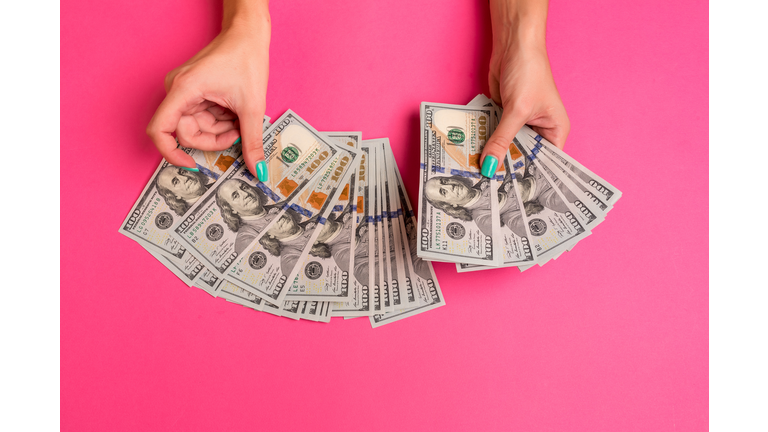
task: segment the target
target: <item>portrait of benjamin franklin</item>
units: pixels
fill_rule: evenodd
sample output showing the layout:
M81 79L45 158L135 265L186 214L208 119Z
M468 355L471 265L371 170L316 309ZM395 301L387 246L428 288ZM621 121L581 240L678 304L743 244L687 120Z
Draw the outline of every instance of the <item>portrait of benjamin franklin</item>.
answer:
M259 243L273 256L279 256L281 263L281 270L285 276L289 274L296 264L304 248L307 244L317 223L315 218L301 222L301 215L289 207L271 228L259 239Z
M484 234L491 236L491 220L490 183L490 179L483 178L473 184L471 179L457 175L433 177L426 182L424 188L424 196L431 205L452 217L467 222L474 222Z
M351 242L352 212L351 207L349 204L339 215L330 215L323 226L317 239L314 243L310 251L310 255L320 258L333 258L337 266L345 272L349 272L349 265Z
M221 184L218 188L215 196L216 202L221 211L222 219L230 230L237 233L235 244L235 251L240 255L262 231L274 217L279 210L274 206L267 206L268 198L261 190L240 179L230 179Z
M177 215L181 216L185 214L191 207L210 187L214 181L201 172L190 171L176 166L167 166L160 171L155 180L155 186L157 191L163 198L165 202Z

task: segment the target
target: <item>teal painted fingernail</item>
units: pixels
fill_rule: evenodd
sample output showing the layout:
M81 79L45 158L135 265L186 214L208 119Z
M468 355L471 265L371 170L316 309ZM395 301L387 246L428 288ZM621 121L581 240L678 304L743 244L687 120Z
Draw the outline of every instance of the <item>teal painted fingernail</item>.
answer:
M199 172L199 169L197 168L181 167L182 168L189 171L195 172Z
M485 158L482 165L481 172L482 175L488 178L492 178L496 171L497 165L498 165L498 161L496 157L488 155Z
M241 141L241 137L238 137L236 141L233 144L233 146L239 144Z
M261 161L256 164L256 166L257 176L260 182L267 182L268 176L267 165L265 161Z

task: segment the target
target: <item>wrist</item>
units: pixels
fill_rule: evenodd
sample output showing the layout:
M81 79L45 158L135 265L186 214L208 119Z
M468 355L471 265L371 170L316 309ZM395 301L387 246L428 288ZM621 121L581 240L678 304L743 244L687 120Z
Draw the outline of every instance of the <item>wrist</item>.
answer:
M509 48L516 47L530 49L545 49L547 6L547 0L490 0L492 30L494 45L500 44Z
M222 24L222 33L229 32L241 32L248 34L263 36L266 31L267 35L271 30L271 21L268 6L268 0L224 0L224 6Z

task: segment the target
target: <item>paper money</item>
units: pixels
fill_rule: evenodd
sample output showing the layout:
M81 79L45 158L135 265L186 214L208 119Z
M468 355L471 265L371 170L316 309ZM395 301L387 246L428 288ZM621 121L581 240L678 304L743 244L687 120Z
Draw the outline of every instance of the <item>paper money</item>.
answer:
M493 240L500 235L498 201L490 197L496 197L497 182L480 176L479 161L483 147L492 133L492 108L425 103L421 103L421 154L418 226L419 232L418 255L426 259L484 265L500 265L502 261L501 244Z
M309 254L299 266L302 270L298 272L286 296L286 300L339 301L349 301L353 296L351 276L355 247L355 226L357 194L357 173L360 162L354 168L341 194L335 203L326 223L323 227L328 232L315 240ZM327 136L341 146L349 146L358 149L361 141L361 132L324 132ZM361 157L365 157L362 150ZM319 268L322 273L318 273Z
M554 161L558 162L575 174L576 177L586 183L600 199L610 206L608 210L621 198L622 193L616 188L609 183L575 160L566 153L539 135L528 126L524 126L520 133L528 137L540 145L537 147L543 150L544 154Z
M258 181L247 169L240 156L207 192L188 210L183 219L175 222L171 229L174 237L208 268L221 276L226 276L231 266L238 262L238 257L251 248L272 225L281 219L290 202L336 155L340 149L293 112L289 110L264 132L264 150L268 167L269 178L264 182Z
M446 304L433 269L431 263L423 260L416 255L417 244L416 219L398 169L395 169L396 178L392 180L397 182L398 194L404 214L406 241L404 248L408 245L405 252L410 258L407 263L410 284L420 301L419 305L387 313L377 314L370 317L370 321L373 328L410 317L436 308Z
M355 199L356 197L354 231L352 267L350 292L351 296L350 300L343 302L332 302L331 316L366 316L372 314L372 295L374 282L373 261L370 257L374 257L374 237L372 217L372 207L371 162L370 147L360 145L362 157L356 173Z
M225 278L239 286L275 304L280 304L285 297L297 274L301 270L307 279L319 279L325 272L319 261L311 260L303 267L298 265L305 262L317 240L324 242L341 228L340 224L329 218L337 202L348 187L345 188L360 158L359 151L352 147L345 146L338 148L337 152L308 185L285 204L286 208L280 217L251 248L241 255L237 262L226 273ZM342 207L337 214L344 212Z
M199 172L193 172L171 165L163 158L120 227L119 232L136 241L149 251L163 254L172 265L172 271L188 285L192 285L204 267L188 250L171 235L171 226L182 218L184 214L241 155L241 143L224 150L213 152L184 148L180 148L192 157L195 162ZM265 129L270 125L266 116L263 123Z

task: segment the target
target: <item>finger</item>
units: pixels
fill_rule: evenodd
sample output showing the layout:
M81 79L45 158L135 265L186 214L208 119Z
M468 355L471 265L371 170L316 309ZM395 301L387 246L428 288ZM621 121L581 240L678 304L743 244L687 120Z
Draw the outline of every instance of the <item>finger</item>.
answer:
M239 131L233 128L218 134L201 130L197 124L191 116L183 116L179 124L177 135L180 144L184 147L197 149L205 151L219 151L231 147L240 135Z
M489 89L491 98L497 105L501 107L500 84L497 76L493 72L489 72Z
M527 120L526 116L511 109L504 111L499 124L490 138L485 144L481 158L482 169L481 174L487 177L491 177L496 173L498 167L503 165L504 158L515 136L520 130ZM494 164L492 160L486 161L488 156L496 158Z
M184 112L197 106L204 100L184 90L179 90L170 92L160 105L150 121L146 131L163 157L171 164L178 166L194 168L195 164L193 159L177 147L176 139L171 135L176 129L179 122Z
M527 122L535 132L543 137L559 148L563 149L568 135L570 131L570 122L564 109L557 111L550 116L531 120Z
M218 120L212 113L207 110L196 113L191 116L199 127L200 130L204 132L209 132L215 134L219 134L235 129L235 122L233 121ZM181 118L183 121L186 116Z
M246 165L249 171L257 175L262 182L267 179L266 164L262 164L263 169L261 174L256 166L260 162L265 161L262 138L262 128L264 112L263 106L250 102L244 109L237 110L241 134L243 154Z
M207 109L207 110L212 113L214 117L218 120L224 120L229 121L236 120L237 116L230 110L217 104L215 104Z

